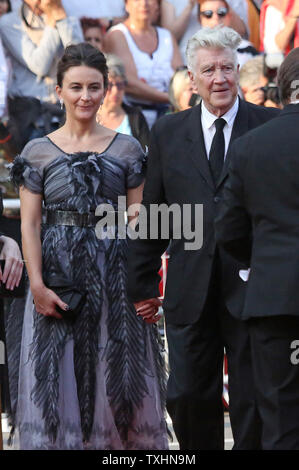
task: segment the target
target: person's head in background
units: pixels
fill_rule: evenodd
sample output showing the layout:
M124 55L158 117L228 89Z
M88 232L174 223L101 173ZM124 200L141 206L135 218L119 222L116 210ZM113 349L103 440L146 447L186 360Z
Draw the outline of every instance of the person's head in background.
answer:
M103 105L103 107L110 108L116 108L122 105L123 100L127 81L125 70L123 63L119 57L113 54L106 54L106 61L108 69L108 84L107 91Z
M177 112L182 111L191 107L189 103L193 92L193 87L190 80L188 72L187 65L176 70L170 81L168 93L169 93L169 99L173 109L173 112Z
M299 47L292 50L286 57L280 67L278 71L277 78L277 83L281 100L282 105L285 106L291 103L298 102L299 100L299 89L298 85L299 81Z
M267 78L264 75L264 67L263 56L261 55L248 60L241 68L240 71L240 76L239 83L244 99L247 101L257 105L264 105L265 100L265 96L264 92L261 88L266 86L268 82Z
M104 32L101 24L98 19L82 17L80 20L83 33L85 41L89 43L101 51L103 51L104 45Z
M10 0L0 0L0 16L11 11L12 11L11 4Z
M249 60L241 67L239 84L244 98L247 101L257 105L262 105L266 107L274 107L281 108L281 104L279 96L279 92L276 84L276 80L271 81L265 72L265 58L262 54Z
M231 16L230 9L228 3L224 0L198 0L198 19L202 27L207 27L212 28L216 26L221 24L225 26L231 26Z
M155 11L156 13L155 5L155 1L149 0L138 0L140 1L132 0L125 0L125 9L131 24L151 24L154 19L155 21Z

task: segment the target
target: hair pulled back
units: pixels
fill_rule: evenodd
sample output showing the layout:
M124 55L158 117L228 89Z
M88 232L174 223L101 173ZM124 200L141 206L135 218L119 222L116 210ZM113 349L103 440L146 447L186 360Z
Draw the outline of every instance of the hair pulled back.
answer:
M57 84L62 87L63 80L66 72L72 67L80 66L83 65L97 70L103 75L104 83L104 88L106 91L108 84L108 69L105 58L104 54L90 44L88 43L79 43L79 44L67 46L65 50L63 55L60 60L57 67Z

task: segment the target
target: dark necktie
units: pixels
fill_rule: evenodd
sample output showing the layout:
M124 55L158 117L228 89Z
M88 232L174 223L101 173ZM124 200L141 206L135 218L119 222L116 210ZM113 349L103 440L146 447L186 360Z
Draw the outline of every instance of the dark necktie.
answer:
M223 118L217 118L214 123L216 128L215 136L214 134L209 155L209 159L210 167L212 174L215 185L216 184L221 174L224 160L225 144L223 129L226 122Z

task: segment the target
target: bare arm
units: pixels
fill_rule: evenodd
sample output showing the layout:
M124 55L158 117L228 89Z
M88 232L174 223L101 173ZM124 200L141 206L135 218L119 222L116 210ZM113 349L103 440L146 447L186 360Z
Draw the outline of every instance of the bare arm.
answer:
M288 46L293 34L296 27L297 21L299 17L299 0L295 0L294 6L293 7L285 21L285 27L276 35L275 40L276 44L283 53L287 47Z
M128 83L125 92L137 98L160 103L169 103L168 93L162 92L150 86L139 79L137 73L136 67L133 58L123 34L119 31L112 31L107 34L105 42L105 51L109 53L113 53L121 58L125 66L127 79Z
M173 52L172 63L171 63L173 70L175 70L179 67L183 65L183 63L180 51L178 45L178 44L174 36L172 35L173 48Z
M247 30L246 26L244 22L236 12L231 8L230 10L231 16L231 23L230 27L236 31L242 36L240 37L245 37Z
M284 29L277 34L275 38L275 41L280 50L283 51L287 48L288 44L289 44L295 29L297 21L296 17L291 17L286 20L286 23Z
M56 311L56 304L60 306L62 309L66 309L66 306L54 292L46 287L43 281L42 274L42 252L40 234L41 230L42 200L42 196L38 194L34 194L27 189L22 187L20 190L21 214L21 220L22 242L23 252L29 278L31 291L34 298L35 307L38 313L48 316L52 316L56 318L63 318Z
M162 0L161 7L161 26L167 28L172 32L175 37L177 41L180 41L188 25L193 8L196 4L198 0L189 0L186 6L179 16L176 16L174 6L166 0Z

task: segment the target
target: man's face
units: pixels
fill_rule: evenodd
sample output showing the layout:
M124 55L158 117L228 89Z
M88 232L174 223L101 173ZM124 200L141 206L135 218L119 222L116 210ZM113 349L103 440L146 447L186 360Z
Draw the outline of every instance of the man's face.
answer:
M196 54L194 68L193 72L189 72L190 79L196 91L202 98L208 110L212 113L219 117L226 113L233 105L238 93L239 67L235 65L233 52L229 49L207 48L199 48Z
M201 3L199 15L199 20L203 28L204 27L208 27L212 28L220 24L230 27L231 19L230 13L227 7L226 3L221 0L208 0Z

